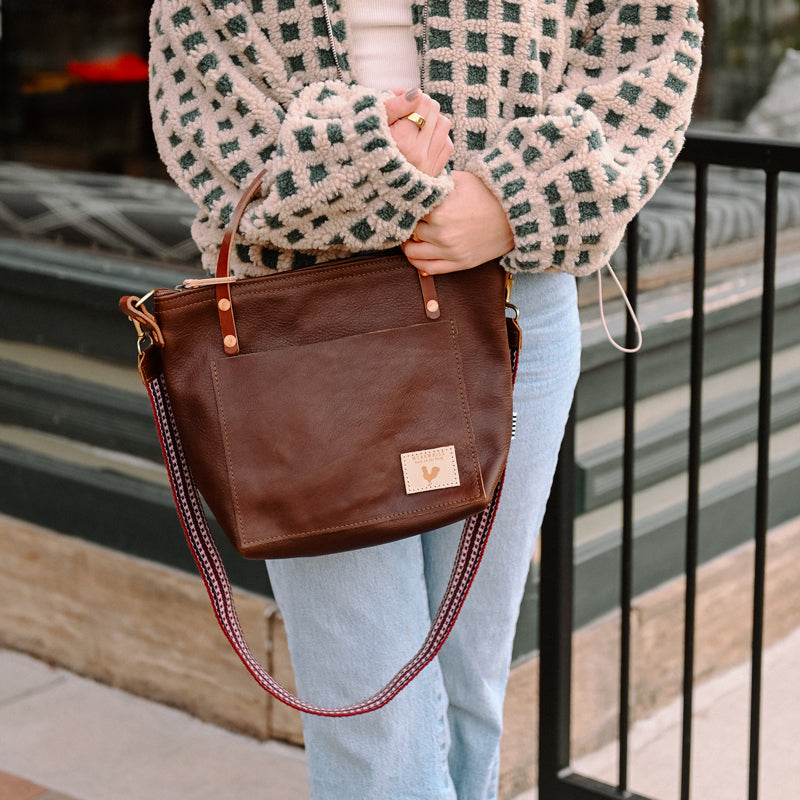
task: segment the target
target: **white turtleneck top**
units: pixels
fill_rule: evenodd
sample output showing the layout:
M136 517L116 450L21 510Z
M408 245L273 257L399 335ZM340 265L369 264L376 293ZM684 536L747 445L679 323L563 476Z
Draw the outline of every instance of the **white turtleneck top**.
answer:
M419 85L418 56L411 26L411 0L342 0L342 8L347 24L350 43L349 56L352 69L359 83L374 89L411 88Z

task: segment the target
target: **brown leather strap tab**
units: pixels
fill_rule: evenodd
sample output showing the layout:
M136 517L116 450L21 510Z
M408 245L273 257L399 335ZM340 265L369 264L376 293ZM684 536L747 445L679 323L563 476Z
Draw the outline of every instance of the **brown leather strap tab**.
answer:
M218 280L230 277L230 263L234 239L246 207L259 193L266 170L262 170L249 185L240 198L226 227L218 256L216 276ZM229 281L216 284L216 298L224 349L227 355L236 355L239 351L239 347Z
M427 317L432 320L439 319L441 314L435 282L433 276L418 270L418 274L423 297L425 305L425 309Z
M138 353L137 366L142 383L146 386L161 375L163 371L163 367L161 359L161 349L152 346Z
M144 299L134 296L125 296L120 299L119 306L122 312L127 316L135 326L138 336L137 348L138 352L138 365L140 377L145 386L162 372L161 359L161 351L165 346L165 339L162 331L155 318L144 305L144 300L150 295L146 295Z
M517 351L521 349L522 345L522 331L517 318L513 317L507 317L506 323L510 350Z
M127 316L128 316L137 328L137 332L141 335L145 331L156 345L163 348L165 345L164 337L156 319L144 305L139 297L135 296L125 296L120 299L119 304L120 310Z
M231 292L231 283L224 280L230 277L230 262L236 234L243 215L248 205L259 194L266 170L262 170L245 190L239 200L225 230L218 257L216 275L216 298L224 349L227 355L236 355L239 351L239 343L236 329ZM432 320L440 319L441 313L434 278L426 273L418 272L427 317Z

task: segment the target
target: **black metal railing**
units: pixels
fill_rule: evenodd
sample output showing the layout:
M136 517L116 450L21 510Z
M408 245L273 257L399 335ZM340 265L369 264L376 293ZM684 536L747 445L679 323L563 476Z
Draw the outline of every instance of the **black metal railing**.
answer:
M700 492L705 273L709 167L717 165L762 171L765 175L765 203L757 466L755 510L755 568L753 614L749 749L749 800L758 799L762 665L769 473L770 415L778 219L778 189L780 172L800 172L800 145L753 141L736 136L689 134L679 160L696 165L691 346L688 493L686 514L685 603L682 738L680 800L690 800L694 658ZM637 356L625 355L621 571L620 599L621 623L618 736L619 752L617 783L613 786L577 773L570 767L571 651L573 624L574 521L574 414L568 426L543 529L540 586L540 663L539 800L596 800L600 798L650 800L629 790L629 765L632 577L633 571L633 514ZM634 219L627 236L627 294L636 308L638 275L638 222ZM626 335L629 347L636 341L630 321Z

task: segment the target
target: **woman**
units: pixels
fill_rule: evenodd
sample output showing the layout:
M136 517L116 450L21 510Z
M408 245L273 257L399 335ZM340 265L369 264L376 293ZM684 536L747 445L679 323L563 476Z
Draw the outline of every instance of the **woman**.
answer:
M264 166L263 192L245 214L233 269L241 277L300 267L356 252L401 246L414 267L432 274L467 269L494 258L517 276L513 300L523 313L524 345L514 401L518 419L500 511L477 579L453 633L437 659L387 707L365 716L345 719L303 718L312 798L396 800L447 798L482 800L496 797L503 702L517 615L578 371L579 337L574 277L601 269L620 242L626 225L656 189L679 152L696 86L701 32L695 0L340 0L157 0L152 13L151 100L157 143L172 177L201 207L192 230L207 267L213 269L223 229L242 187ZM348 704L378 689L419 646L446 585L461 526L375 548L325 557L269 562L269 576L285 621L300 696L322 705Z

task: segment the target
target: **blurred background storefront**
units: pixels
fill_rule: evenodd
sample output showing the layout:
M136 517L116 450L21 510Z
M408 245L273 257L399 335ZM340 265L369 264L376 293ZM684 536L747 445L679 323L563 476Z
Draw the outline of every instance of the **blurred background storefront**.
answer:
M133 175L163 175L152 140L147 103L147 26L148 4L131 0L109 3L102 0L3 0L0 50L0 159L55 167Z
M146 92L149 3L138 0L63 0L2 0L2 39L0 45L0 160L20 161L43 166L150 177L164 176L150 134ZM707 29L703 83L696 109L697 118L730 127L743 120L762 94L787 48L800 48L799 0L701 0L701 14Z

